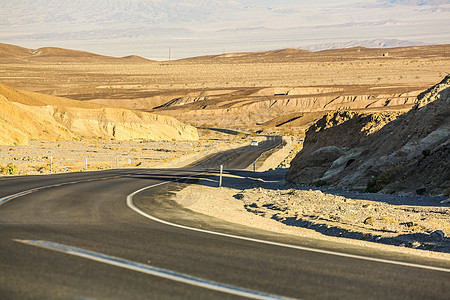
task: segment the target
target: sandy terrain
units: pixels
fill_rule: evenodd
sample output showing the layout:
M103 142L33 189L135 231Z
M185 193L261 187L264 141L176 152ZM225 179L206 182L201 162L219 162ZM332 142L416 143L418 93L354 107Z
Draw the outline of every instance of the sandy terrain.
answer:
M202 57L176 61L155 62L149 61L89 57L89 61L80 58L80 52L63 51L65 56L48 54L35 57L23 54L25 50L9 49L9 56L0 55L0 81L16 88L67 97L73 99L149 111L174 99L186 97L198 104L189 103L156 110L157 113L171 115L189 124L222 127L239 127L255 130L262 129L266 130L289 131L291 127L304 126L320 116L298 118L299 114L325 110L324 106L332 99L343 97L327 108L332 110L342 106L357 109L368 105L372 96L379 99L377 108L388 100L393 109L408 109L399 104L414 98L415 94L438 82L450 68L448 45L404 48L386 50L357 48L344 50L326 51L314 54L304 51L288 50L257 53L234 54L212 57ZM359 95L363 101L361 105L357 103L353 99ZM293 113L294 122L286 122ZM340 100L354 104L339 104ZM17 53L12 59L10 53ZM292 105L297 99L298 105Z
M207 130L199 130L201 137L199 141L188 142L176 141L162 141L158 142L148 141L137 142L129 141L112 141L85 139L78 141L67 141L51 142L31 141L29 145L19 146L0 146L0 171L0 175L9 175L7 165L12 163L15 167L14 175L23 175L44 174L64 172L99 170L120 167L118 168L137 167L141 168L170 167L183 167L207 155L217 152L248 145L253 137L234 136Z

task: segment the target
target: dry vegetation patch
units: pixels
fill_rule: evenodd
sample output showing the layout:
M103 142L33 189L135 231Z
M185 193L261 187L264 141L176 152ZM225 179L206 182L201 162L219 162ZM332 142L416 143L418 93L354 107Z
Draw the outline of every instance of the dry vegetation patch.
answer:
M135 167L144 168L167 167L183 167L211 153L249 144L251 137L230 135L214 131L200 130L200 141L110 141L93 137L78 137L72 141L41 141L31 140L30 145L0 146L0 176L42 174L99 170L115 168L124 168Z

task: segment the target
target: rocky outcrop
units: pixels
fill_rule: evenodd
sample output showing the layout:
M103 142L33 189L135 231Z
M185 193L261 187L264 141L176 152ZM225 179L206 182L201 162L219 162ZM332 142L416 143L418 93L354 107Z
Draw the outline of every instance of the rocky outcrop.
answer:
M45 140L69 140L77 136L93 137L120 140L134 140L138 139L153 140L198 140L198 134L196 128L180 122L172 117L164 116L143 112L117 108L113 108L35 93L23 92L18 91L4 85L0 85L0 144L8 145L17 144L27 144L30 139Z
M403 115L391 113L377 113L369 114L339 111L327 114L307 130L303 149L294 159L286 177L288 181L308 183L315 182L327 183L338 187L391 193L396 192L410 192L440 194L449 194L450 180L450 76L447 76L442 82L419 95L413 108ZM328 155L326 160L316 163L320 153L334 148L333 155Z
M134 140L138 139L153 140L198 140L197 130L193 127L180 122L173 118L169 117L137 111L113 108L82 109L76 108L65 107L63 108L56 108L53 113L53 117L70 131L77 135L83 135L96 136L118 140Z
M192 103L200 101L204 101L208 98L203 96L195 97L185 96L187 97L181 97L175 98L164 104L160 106L154 107L154 109L165 108L167 108L177 106L181 106Z
M28 144L31 139L43 140L44 141L55 140L59 138L63 140L70 140L74 135L69 130L57 122L52 116L52 109L46 106L34 107L27 106L9 101L4 95L0 94L0 145Z

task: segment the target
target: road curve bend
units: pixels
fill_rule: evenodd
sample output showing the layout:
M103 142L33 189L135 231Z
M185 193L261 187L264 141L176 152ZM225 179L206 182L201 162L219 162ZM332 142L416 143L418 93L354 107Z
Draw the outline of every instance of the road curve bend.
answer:
M373 253L366 249L259 230L226 222L187 210L170 200L171 194L189 184L200 184L199 177L217 180L216 175L200 169L125 169L99 172L6 178L0 180L0 299L235 299L244 298L265 299L370 298L447 299L450 292L450 262L385 252Z

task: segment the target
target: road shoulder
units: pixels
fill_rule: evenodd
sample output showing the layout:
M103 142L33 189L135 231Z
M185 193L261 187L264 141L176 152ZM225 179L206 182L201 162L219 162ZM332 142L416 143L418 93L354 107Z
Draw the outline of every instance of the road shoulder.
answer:
M279 202L287 196L296 197L295 193L304 193L312 201L320 202L323 207L313 204L315 209L331 206L328 198L332 197L344 205L372 207L380 202L360 199L355 199L324 193L318 190L297 190L286 186L284 182L278 181L266 181L245 176L245 171L238 175L226 174L223 180L225 186L219 187L216 180L201 180L196 184L192 184L177 192L173 198L178 204L192 211L217 218L229 222L269 231L285 234L369 248L382 251L391 251L436 259L450 260L450 255L447 248L442 249L442 245L446 246L448 239L437 236L432 238L441 239L441 243L433 243L441 245L437 249L442 251L430 251L424 247L418 249L414 248L414 244L405 242L398 245L387 244L397 240L392 237L402 235L394 230L378 230L374 228L365 228L359 224L349 224L345 222L327 222L326 218L318 217L320 210L315 214L315 220L308 223L285 222L288 220L299 219L299 215L294 215L294 208ZM330 234L335 228L340 228L342 232L353 232L354 236L339 237L339 234ZM391 204L382 203L382 208L390 209ZM406 211L403 217L407 218L411 216L411 212ZM448 211L449 207L441 207L438 209ZM358 213L368 213L365 208ZM406 206L398 206L402 212ZM432 212L435 207L426 207ZM279 198L273 195L279 193ZM407 208L414 208L411 204ZM351 210L357 214L358 210ZM318 230L319 223L322 230ZM432 236L428 232L426 236ZM442 224L435 224L439 227ZM372 233L376 230L377 234Z

